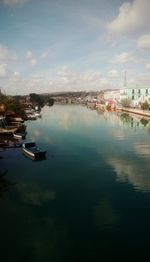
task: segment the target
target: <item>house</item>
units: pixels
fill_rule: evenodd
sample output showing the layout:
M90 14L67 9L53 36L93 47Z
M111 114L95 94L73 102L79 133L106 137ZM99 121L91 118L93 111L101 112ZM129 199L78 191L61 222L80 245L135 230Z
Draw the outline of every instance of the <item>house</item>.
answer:
M118 100L116 101L120 100L120 90L119 89L115 89L113 90L106 90L104 93L104 98L106 101L109 100Z
M137 87L135 88L122 88L120 91L120 100L124 99L128 99L132 101L134 103L138 102L137 103L137 104L141 102L143 102L150 99L150 87Z

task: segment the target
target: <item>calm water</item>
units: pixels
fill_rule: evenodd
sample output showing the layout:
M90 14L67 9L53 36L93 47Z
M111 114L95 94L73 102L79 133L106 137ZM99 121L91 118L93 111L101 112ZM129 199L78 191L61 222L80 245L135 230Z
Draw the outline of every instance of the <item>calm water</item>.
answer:
M119 116L107 113L101 114L79 106L56 106L51 108L45 107L42 112L42 118L35 121L26 122L28 135L27 139L36 140L39 146L47 150L47 160L35 162L23 156L20 149L8 150L0 153L4 159L0 159L0 172L6 172L5 176L0 178L0 261L13 261L17 262L30 261L35 262L52 261L65 262L88 261L92 262L137 260L146 261L150 258L150 150L150 123L145 120L136 119L125 115Z

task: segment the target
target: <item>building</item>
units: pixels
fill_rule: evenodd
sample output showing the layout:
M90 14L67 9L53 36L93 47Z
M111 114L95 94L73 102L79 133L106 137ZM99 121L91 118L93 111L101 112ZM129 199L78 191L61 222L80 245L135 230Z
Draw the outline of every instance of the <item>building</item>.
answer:
M104 93L104 99L107 100L118 100L116 101L120 100L120 90L119 89L116 89L112 90L106 90Z
M125 88L127 87L120 89L120 100L124 99L128 99L132 101L133 101L134 104L136 101L138 105L139 102L143 102L150 99L150 87L145 87L129 88Z

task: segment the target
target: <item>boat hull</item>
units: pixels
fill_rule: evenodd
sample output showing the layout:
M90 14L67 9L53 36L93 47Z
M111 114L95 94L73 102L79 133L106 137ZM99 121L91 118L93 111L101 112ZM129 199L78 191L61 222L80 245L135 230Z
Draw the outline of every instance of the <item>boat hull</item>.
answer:
M25 134L19 134L15 133L13 134L14 138L19 139L25 139Z
M38 160L47 158L46 157L46 151L38 151L32 152L30 149L22 148L22 150L25 155L33 160Z

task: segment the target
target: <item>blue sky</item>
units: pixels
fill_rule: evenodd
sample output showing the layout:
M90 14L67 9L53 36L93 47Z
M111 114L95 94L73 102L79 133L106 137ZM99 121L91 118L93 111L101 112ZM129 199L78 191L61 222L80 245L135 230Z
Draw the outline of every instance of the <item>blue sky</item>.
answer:
M123 86L124 73L126 70L128 86L142 85L150 86L150 31L149 27L150 21L150 0L134 0L130 1L118 0L31 0L0 0L0 85L7 94L20 94L62 91L93 90L100 90L106 88L119 88Z

